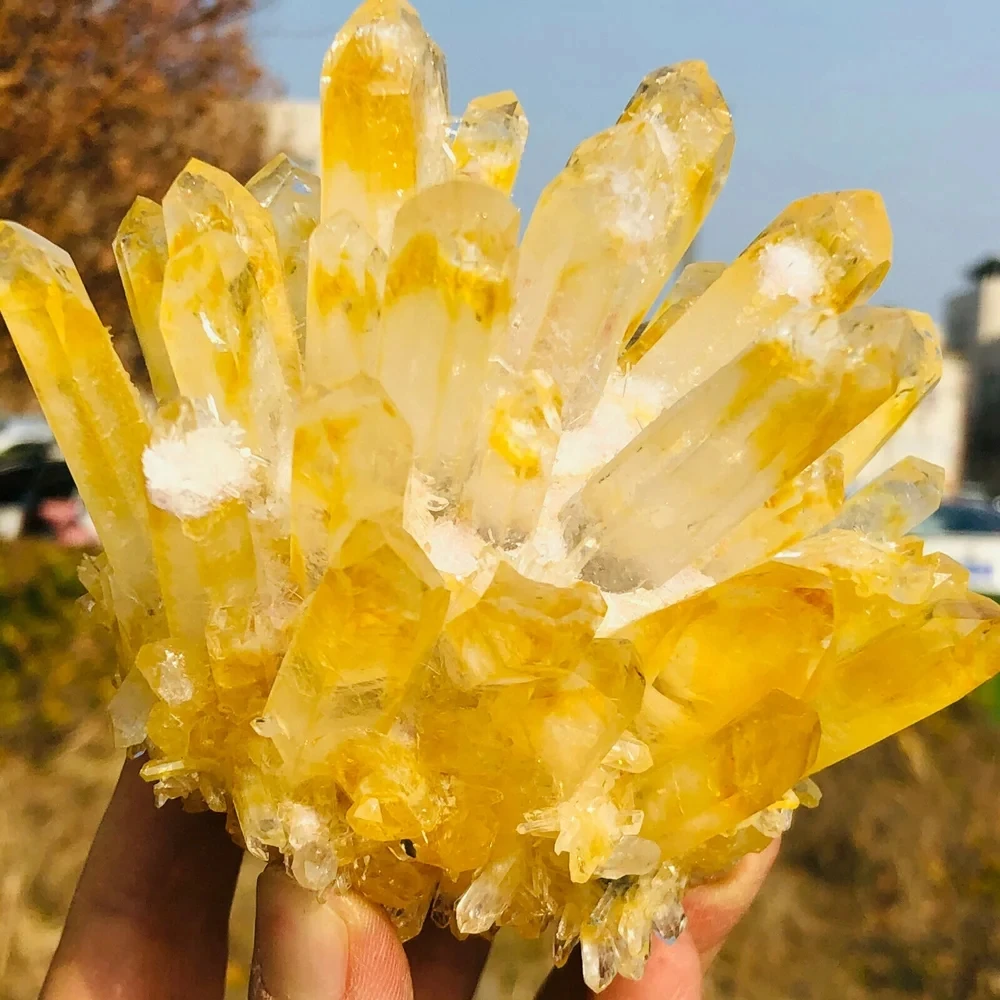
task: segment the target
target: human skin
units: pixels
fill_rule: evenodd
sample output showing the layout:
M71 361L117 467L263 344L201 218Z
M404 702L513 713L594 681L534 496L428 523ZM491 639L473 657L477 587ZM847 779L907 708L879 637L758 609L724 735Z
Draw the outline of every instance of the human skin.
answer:
M90 850L59 945L41 993L41 1000L221 1000L224 993L229 912L242 856L215 815L184 813L175 801L157 811L150 788L138 775L138 762L127 762ZM472 996L489 947L481 938L458 943L448 932L430 927L414 940L402 946L384 913L357 896L335 897L322 904L287 877L279 866L269 866L259 878L250 1000L467 1000ZM673 946L656 940L644 979L639 982L616 980L602 996L603 1000L700 1000L703 974L729 933L750 906L777 854L777 842L767 852L745 858L724 881L692 890L686 897L687 928ZM584 1000L591 995L582 983L576 954L564 969L552 974L542 993L542 1000Z

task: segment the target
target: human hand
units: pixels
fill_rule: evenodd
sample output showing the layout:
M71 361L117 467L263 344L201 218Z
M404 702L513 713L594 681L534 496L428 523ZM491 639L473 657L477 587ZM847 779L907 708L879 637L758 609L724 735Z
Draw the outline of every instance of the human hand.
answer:
M216 815L184 813L174 801L158 812L154 807L151 788L139 778L137 762L127 763L96 836L40 1000L222 1000L227 957L228 918L241 857ZM322 904L272 865L259 878L250 1000L467 1000L473 995L489 946L480 938L458 943L448 932L431 927L403 947L385 915L359 897L335 897ZM703 973L756 894L777 853L777 844L763 854L747 857L724 883L696 888L685 898L688 926L675 945L656 942L642 982L617 981L602 995L602 1000L699 1000ZM578 954L553 975L542 992L542 1000L585 1000L589 995L582 983Z

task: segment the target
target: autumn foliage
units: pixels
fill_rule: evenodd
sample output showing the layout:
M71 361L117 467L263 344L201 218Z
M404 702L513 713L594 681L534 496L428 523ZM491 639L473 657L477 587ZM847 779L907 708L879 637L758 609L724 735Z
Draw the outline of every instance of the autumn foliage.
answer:
M119 223L137 194L160 199L187 159L194 155L214 162L245 180L260 166L261 119L248 100L260 88L261 76L246 34L246 20L254 0L0 0L0 217L23 223L71 252L103 318L115 333L118 351L132 370L142 365L118 278L111 243ZM30 393L8 335L0 333L0 409L18 408L30 400Z

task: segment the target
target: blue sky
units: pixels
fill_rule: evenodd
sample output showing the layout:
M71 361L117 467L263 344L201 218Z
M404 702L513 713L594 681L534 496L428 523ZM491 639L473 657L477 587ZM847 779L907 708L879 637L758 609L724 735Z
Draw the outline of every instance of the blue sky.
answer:
M425 24L447 56L453 111L460 111L474 95L511 87L520 97L533 127L516 197L525 212L577 143L613 121L643 75L650 69L686 58L705 58L733 110L737 141L731 176L707 223L697 251L702 258L731 259L790 200L815 191L870 186L883 192L895 230L895 262L880 301L923 309L941 318L944 297L962 283L964 268L985 253L1000 253L1000 2L993 0L692 0L669 3L652 0L416 0ZM261 60L293 98L315 97L324 48L355 5L341 0L268 0L252 24Z

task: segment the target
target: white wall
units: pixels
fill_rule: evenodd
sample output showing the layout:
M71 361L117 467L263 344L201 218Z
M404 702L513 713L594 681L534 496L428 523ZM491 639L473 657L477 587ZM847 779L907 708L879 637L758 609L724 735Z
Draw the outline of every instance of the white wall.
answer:
M318 172L320 160L320 112L318 102L274 101L264 105L266 126L265 145L266 160L280 153L285 153L312 172Z

